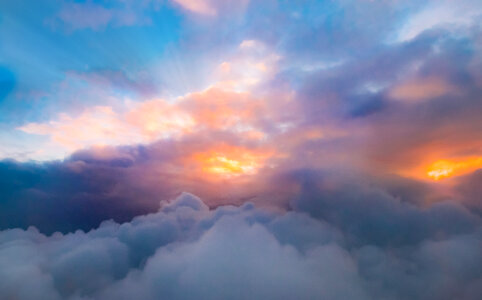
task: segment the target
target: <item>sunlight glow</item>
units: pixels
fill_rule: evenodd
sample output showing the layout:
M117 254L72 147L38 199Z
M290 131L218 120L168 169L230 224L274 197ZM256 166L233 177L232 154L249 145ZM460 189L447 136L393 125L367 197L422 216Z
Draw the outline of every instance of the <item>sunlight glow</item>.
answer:
M200 153L196 153L193 158L196 163L199 164L203 173L221 176L224 177L230 177L242 175L251 175L256 174L261 167L263 167L265 161L269 155L265 153L260 153L239 147L231 146L227 146L217 149L215 149Z
M482 157L472 157L463 159L455 160L438 160L431 164L427 169L426 173L428 177L434 180L438 180L467 173L468 173L482 167Z

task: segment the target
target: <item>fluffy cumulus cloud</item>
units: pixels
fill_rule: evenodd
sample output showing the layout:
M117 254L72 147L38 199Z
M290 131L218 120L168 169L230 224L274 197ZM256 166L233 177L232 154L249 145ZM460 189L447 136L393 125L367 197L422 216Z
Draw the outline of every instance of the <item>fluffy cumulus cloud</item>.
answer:
M480 222L472 224L470 230L454 235L432 234L409 247L392 248L376 243L353 243L347 236L347 232L320 218L313 218L302 212L278 213L257 208L248 203L241 206L222 206L210 210L198 197L184 193L173 201L163 202L158 212L135 217L132 221L120 224L112 221L103 222L98 228L86 232L78 231L67 234L56 233L49 236L40 233L36 228L3 230L0 234L0 261L1 295L6 299L157 299L161 298L178 299L311 299L315 298L332 299L476 299L481 292L482 266L479 255L482 248L482 234ZM387 212L380 212L378 217L374 212L372 218L384 218ZM402 209L398 209L398 214L405 215ZM394 236L399 231L392 227Z

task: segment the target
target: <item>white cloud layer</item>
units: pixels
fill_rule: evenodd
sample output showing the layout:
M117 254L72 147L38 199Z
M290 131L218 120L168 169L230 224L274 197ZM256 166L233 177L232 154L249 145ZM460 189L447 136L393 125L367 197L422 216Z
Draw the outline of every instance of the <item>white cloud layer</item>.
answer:
M438 241L427 240L409 249L384 249L373 245L349 246L340 231L324 222L298 212L290 212L282 215L257 209L250 203L240 207L222 206L211 211L198 197L185 193L170 203L163 203L159 212L137 217L128 223L120 224L110 221L104 222L99 228L85 233L81 231L64 235L57 233L47 237L31 227L27 230L13 229L0 232L0 295L5 299L251 299L451 299L476 299L481 292L482 264L479 258L482 248L481 232Z

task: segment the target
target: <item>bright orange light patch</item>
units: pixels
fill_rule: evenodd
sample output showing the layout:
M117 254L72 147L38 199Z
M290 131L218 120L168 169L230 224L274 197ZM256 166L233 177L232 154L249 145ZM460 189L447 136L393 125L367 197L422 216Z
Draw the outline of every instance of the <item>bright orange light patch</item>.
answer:
M468 173L482 167L482 157L473 157L469 158L455 160L439 160L434 162L427 168L426 175L430 178L434 180L438 180L467 173Z
M206 169L213 173L224 174L229 175L245 173L247 174L252 173L256 170L258 166L256 162L252 160L247 160L242 162L237 160L229 159L223 156L217 156L209 159L209 163L213 165Z
M200 165L202 172L215 175L219 175L225 177L231 177L241 175L249 175L256 174L259 168L263 166L265 161L269 156L269 154L254 151L239 147L229 146L219 147L205 152L197 153L193 156L194 161Z

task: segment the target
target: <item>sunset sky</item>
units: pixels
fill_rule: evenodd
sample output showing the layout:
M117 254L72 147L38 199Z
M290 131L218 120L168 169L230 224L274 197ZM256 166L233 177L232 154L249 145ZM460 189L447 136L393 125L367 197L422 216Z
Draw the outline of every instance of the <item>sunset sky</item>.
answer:
M482 4L480 0L322 0L314 1L236 0L44 0L0 1L0 299L440 299L482 299Z

